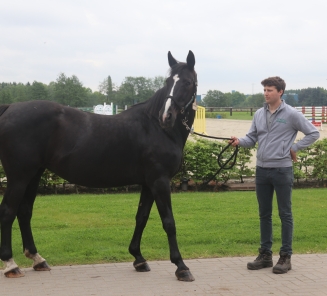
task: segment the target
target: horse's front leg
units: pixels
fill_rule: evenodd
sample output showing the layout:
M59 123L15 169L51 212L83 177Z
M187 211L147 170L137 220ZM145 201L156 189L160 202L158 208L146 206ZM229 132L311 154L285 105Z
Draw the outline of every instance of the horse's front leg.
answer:
M149 216L154 200L151 192L149 188L145 186L142 186L141 197L140 195L140 200L136 216L136 224L133 236L130 244L129 249L130 254L134 256L135 260L133 264L137 271L142 272L150 271L150 268L141 253L140 246L142 236L143 232L148 220Z
M30 182L26 189L24 197L20 206L18 210L17 216L19 224L22 237L24 252L25 256L33 261L33 269L37 271L47 271L51 270L45 259L40 256L37 252L37 249L35 245L31 227L31 221L34 203L36 196L39 181L44 170L42 167L37 173L34 177Z
M21 185L12 186L8 180L8 185L3 199L0 206L0 213L1 235L0 258L3 262L5 266L4 273L5 276L11 278L15 278L24 276L24 273L20 270L18 266L15 262L13 258L12 247L12 226L17 214L17 210L19 206L21 198L24 193L25 188Z
M172 211L171 199L170 188L170 184L169 180L157 180L153 188L153 192L155 200L162 222L163 227L167 235L169 244L170 252L170 259L177 267L175 274L178 280L185 281L193 281L195 280L188 267L184 263L178 247L176 235L176 229L175 222Z

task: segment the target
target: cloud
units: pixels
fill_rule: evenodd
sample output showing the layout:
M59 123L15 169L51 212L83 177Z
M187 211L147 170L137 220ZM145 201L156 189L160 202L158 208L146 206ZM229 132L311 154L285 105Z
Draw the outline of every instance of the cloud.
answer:
M327 66L325 50L327 43L324 33L327 23L325 16L327 5L325 1L314 0L306 3L301 3L295 0L283 1L278 0L271 3L254 0L208 1L180 1L176 0L156 1L141 0L137 1L65 1L23 1L15 0L8 3L0 2L0 28L1 32L0 59L0 81L30 82L35 80L45 83L55 80L60 72L70 75L76 75L88 87L96 91L100 81L109 75L118 86L126 76L137 76L152 77L160 75L165 76L168 68L167 53L169 49L177 60L185 61L189 49L195 53L199 84L199 93L205 93L209 90L218 89L224 92L235 90L250 94L253 88L257 91L261 91L260 81L267 76L280 75L286 80L288 88L327 87Z

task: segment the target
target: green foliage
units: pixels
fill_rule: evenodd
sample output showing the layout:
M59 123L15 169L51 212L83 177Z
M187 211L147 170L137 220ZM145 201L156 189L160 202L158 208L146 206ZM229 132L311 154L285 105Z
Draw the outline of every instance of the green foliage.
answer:
M54 100L59 103L65 105L73 107L82 107L87 106L87 90L83 86L83 85L75 75L71 77L67 77L64 73L60 73L59 77L58 77L54 87Z
M55 193L57 193L57 187L58 185L62 185L66 182L67 183L65 180L54 173L46 169L41 178L40 182L40 186L44 187L43 188L43 189L52 188L54 189Z
M206 112L206 118L217 118L218 114L222 119L226 119L227 117L227 112Z
M232 106L236 107L237 106L241 106L244 101L245 101L246 97L245 95L239 92L225 93L221 92L217 90L209 90L205 96L203 100L203 103L205 107L225 107Z
M293 162L293 167L294 177L297 181L299 184L300 179L306 179L310 178L312 165L313 162L311 150L311 147L307 147L306 149L301 150L297 152L297 156L298 162Z
M225 100L222 100L222 95L223 93L217 90L209 90L205 96L203 100L204 106L207 107L214 107L227 106Z
M255 112L254 110L251 116L251 112L249 110L247 111L233 111L231 117L230 112L221 111L217 112L206 112L206 118L217 118L217 115L220 115L222 119L226 119L243 120L252 120Z
M309 88L293 90L289 90L285 91L285 94L293 93L297 93L298 95L298 105L301 106L326 106L327 104L327 90L321 87L311 88L309 86Z
M248 96L241 106L248 107L262 107L265 100L264 97L265 96L261 93L257 93L259 94L256 94Z
M75 75L71 77L67 77L64 73L60 73L56 81L52 81L48 85L35 81L31 85L29 82L25 84L13 82L8 83L4 82L0 83L0 104L8 104L18 102L33 100L50 100L76 107L91 107L98 104L108 103L112 103L122 109L127 105L129 106L149 99L156 91L164 86L165 82L165 77L159 76L152 78L126 76L121 85L115 85L112 81L111 76L107 76L99 85L99 91L94 92L89 88L85 87ZM218 90L209 90L199 105L206 107L261 107L264 101L264 97L262 93L247 95L237 92L232 92L224 93ZM287 102L293 106L297 105L322 106L327 106L327 90L321 87L296 90L288 90L284 93L288 95ZM299 103L296 102L292 93L298 93Z
M327 138L317 141L307 148L299 151L297 153L298 162L293 162L294 176L298 183L301 179L318 181L322 186L327 179Z
M312 155L314 156L312 162L313 169L312 172L312 176L313 178L318 180L322 185L327 179L327 138L322 139L316 142L312 145Z
M4 180L3 180L6 176L6 175L2 166L0 162L0 188L3 187L4 187L5 183L4 185Z
M184 179L191 179L198 185L204 182L213 180L213 181L225 183L231 178L240 178L242 182L242 176L250 176L254 173L253 170L248 167L252 153L251 151L256 148L249 149L247 148L240 148L238 154L235 166L230 169L226 169L231 166L233 160L227 162L234 152L235 148L230 147L222 153L223 149L228 145L227 141L219 141L209 140L196 136L191 136L191 139L187 141L185 145L181 170L174 178L172 182L177 182ZM221 153L220 163L225 167L218 175L214 176L220 168L218 162L218 158Z
M128 105L132 105L136 103L142 102L148 99L153 96L156 91L164 86L164 81L165 81L163 77L158 76L153 79L148 79L144 77L125 77L124 81L118 89L117 87L116 98L116 103L121 107Z
M239 177L242 183L244 182L243 180L243 176L250 176L254 175L255 172L253 166L251 169L248 165L250 162L253 155L252 152L253 151L257 149L257 146L253 148L249 148L239 147L239 150L236 165L236 170L235 175Z

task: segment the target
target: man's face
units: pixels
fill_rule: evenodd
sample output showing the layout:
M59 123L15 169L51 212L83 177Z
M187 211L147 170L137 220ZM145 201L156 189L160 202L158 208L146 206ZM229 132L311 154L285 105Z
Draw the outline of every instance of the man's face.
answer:
M283 90L277 91L276 87L274 86L264 86L264 98L265 96L266 103L271 104L275 104L280 101L281 97L283 93Z

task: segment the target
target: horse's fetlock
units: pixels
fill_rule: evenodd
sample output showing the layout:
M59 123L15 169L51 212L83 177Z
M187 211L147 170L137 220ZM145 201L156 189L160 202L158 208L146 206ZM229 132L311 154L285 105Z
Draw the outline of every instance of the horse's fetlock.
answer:
M5 262L6 261L7 261L12 258L12 251L8 250L10 249L1 248L0 251L0 259Z
M24 254L26 257L32 260L33 260L33 266L37 265L46 261L46 260L37 253L33 254L30 253L29 250L25 249Z

